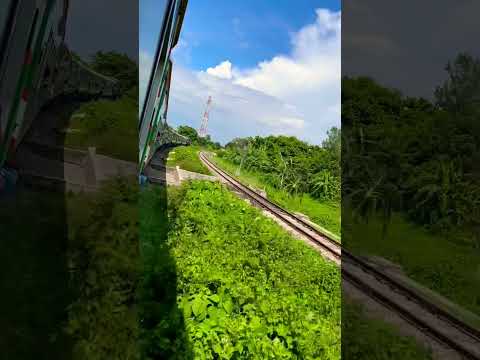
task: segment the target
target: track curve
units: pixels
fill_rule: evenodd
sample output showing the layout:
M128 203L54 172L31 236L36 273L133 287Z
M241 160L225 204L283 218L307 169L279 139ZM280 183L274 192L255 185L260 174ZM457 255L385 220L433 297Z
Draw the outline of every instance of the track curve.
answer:
M480 330L472 327L390 276L380 271L362 259L346 250L336 241L328 235L323 233L302 219L269 200L242 183L213 163L204 152L200 152L199 156L202 162L215 174L228 184L297 232L319 247L322 251L330 254L329 258L342 267L342 278L368 296L398 315L428 336L452 349L465 359L480 360Z

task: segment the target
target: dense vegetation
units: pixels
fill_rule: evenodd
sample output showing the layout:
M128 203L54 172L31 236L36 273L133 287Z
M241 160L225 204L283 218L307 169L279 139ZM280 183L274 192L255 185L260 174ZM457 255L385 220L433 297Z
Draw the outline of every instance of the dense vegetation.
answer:
M103 75L111 76L120 81L122 95L119 99L91 101L82 105L71 118L68 131L65 138L65 146L77 148L96 147L98 153L129 161L138 161L138 131L137 127L138 121L138 65L125 55L114 52L97 52L88 65Z
M124 160L131 161L138 161L138 132L137 128L138 118L138 96L135 88L129 91L119 99L115 100L99 100L86 103L79 108L72 117L69 125L69 129L65 137L65 146L76 148L85 148L89 146L95 146L98 153Z
M1 245L0 258L0 270L2 274L0 282L0 305L2 312L0 319L0 357L6 359L28 360L32 358L32 354L49 354L53 358L69 358L70 354L69 339L63 331L66 314L65 310L72 298L68 278L67 257L64 251L67 242L64 194L57 192L45 192L41 193L22 188L8 198L2 196L0 210L0 241Z
M73 195L68 198L69 230L69 243L68 250L70 281L70 286L75 292L75 300L68 306L68 322L66 328L74 343L73 353L75 359L117 359L124 358L135 359L138 354L137 342L139 328L136 305L136 293L139 281L140 271L138 220L138 188L135 179L120 178L106 183L99 192L91 195Z
M297 195L308 194L314 198L321 200L329 200L338 201L340 197L340 130L333 128L328 133L328 137L324 142L323 146L310 145L293 137L277 136L245 138L236 139L226 145L224 151L219 152L219 156L237 165L242 169L254 171L262 175L262 181L278 189L283 190L291 194Z
M227 160L218 156L211 159L223 169L235 176L243 183L265 191L268 198L288 210L306 215L308 216L310 220L321 227L323 231L327 231L340 241L341 227L341 208L339 204L332 201L320 201L307 194L295 195L274 187L265 182L263 174L256 171L248 170L244 170L237 172L238 166Z
M478 259L480 255L480 181L480 138L478 97L480 93L480 62L468 55L460 55L446 67L448 78L436 91L433 103L424 99L401 96L399 92L384 88L368 78L343 78L342 83L342 122L343 126L342 203L343 241L346 246L361 252L384 256L402 265L409 276L476 313L480 314L480 291L478 285Z
M167 166L179 166L180 168L185 170L203 174L210 174L209 170L203 164L199 158L199 152L201 149L199 146L191 145L189 146L181 146L175 148L169 152L167 162Z
M192 145L198 145L196 146L206 147L214 149L220 149L221 147L220 143L212 141L210 135L206 135L204 138L200 137L195 129L189 126L180 126L176 129L179 134L184 136L190 139Z
M165 192L157 188L145 191L142 203L141 221L142 247L147 264L143 293L149 300L142 314L144 329L142 347L148 358L216 359L246 358L253 359L279 358L292 359L338 359L340 354L340 273L336 266L323 260L314 250L292 238L271 220L262 216L258 210L249 206L220 185L206 182L193 182L174 193L169 190L170 204L170 223L152 214L165 213ZM160 234L169 228L167 239Z
M344 127L343 182L343 204L363 214L382 212L387 219L395 210L405 213L411 220L436 230L445 231L462 228L470 228L470 241L476 248L480 247L480 186L478 180L480 173L480 130L478 98L480 94L480 61L467 55L460 55L446 67L448 78L435 92L435 101L432 103L424 99L404 97L398 92L384 88L367 78L343 78L342 83L342 123Z
M112 77L118 80L123 91L126 91L135 87L138 87L138 65L125 54L120 54L114 51L105 52L99 51L94 54L90 62L90 66L96 71L104 75ZM136 93L138 99L138 90Z
M48 358L69 359L112 359L133 358L137 348L138 318L136 314L135 297L139 274L138 219L137 190L136 179L117 179L105 184L99 192L88 194L67 194L62 191L35 190L23 187L9 199L3 198L0 215L3 220L0 226L2 245L0 255L1 273L6 274L0 282L1 299L0 304L4 310L0 320L0 350L4 359L31 359L33 354L48 354Z
M265 190L269 198L289 210L307 215L314 222L335 235L340 236L340 208L339 204L340 196L340 130L332 128L321 146L310 145L293 137L277 136L245 138L236 139L226 145L224 149L215 152L219 155L213 159L223 168L246 183Z

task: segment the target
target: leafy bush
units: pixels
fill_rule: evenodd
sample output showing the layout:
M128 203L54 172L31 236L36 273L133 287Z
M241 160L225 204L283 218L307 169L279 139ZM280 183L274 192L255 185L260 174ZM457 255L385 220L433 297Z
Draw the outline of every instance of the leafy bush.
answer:
M299 140L294 137L278 136L243 138L236 139L226 145L225 150L219 153L221 157L237 165L240 170L254 171L262 175L263 181L277 189L284 190L293 195L309 194L317 199L338 201L340 197L340 130L332 127L322 147L308 144Z
M138 85L138 65L125 54L121 54L114 51L105 52L99 51L92 56L91 65L94 70L104 75L113 77L119 81L121 89L124 91L128 90Z
M275 188L267 183L264 179L265 175L257 172L244 170L236 176L243 182L258 188L262 188L266 191L268 198L281 206L293 212L299 212L308 216L312 222L339 236L341 232L341 209L338 203L334 201L322 201L307 194L303 194L298 196L290 194L283 190ZM213 159L216 164L231 174L235 174L235 172L238 167L219 155Z
M263 359L272 358L295 359L338 359L340 355L340 271L335 265L326 261L315 251L301 242L292 238L278 225L236 197L221 185L207 182L193 182L187 184L180 196L174 212L166 245L170 248L168 253L175 260L176 268L171 268L163 278L163 284L176 276L176 308L182 312L180 317L176 309L165 310L161 302L167 294L157 294L159 310L156 325L148 331L150 342L150 358L182 358L180 354L188 354L190 347L195 359ZM152 192L148 197L149 208L161 208L165 200L161 195ZM187 341L178 341L178 336L187 335ZM145 246L152 243L154 237L150 236ZM184 321L184 331L178 328ZM157 196L153 205L151 199Z
M220 149L221 145L217 142L213 142L211 139L210 135L208 135L204 138L200 137L195 129L189 126L180 126L177 128L177 132L181 135L182 135L190 139L191 143L191 144L199 146L206 147L214 149Z
M129 161L138 161L138 101L135 96L132 96L132 91L126 93L123 97L117 100L102 100L90 102L82 105L73 117L69 126L70 130L67 134L65 140L65 147L85 148L89 146L95 146L98 153Z
M480 91L480 61L468 55L461 54L447 66L448 79L435 91L435 103L424 99L404 97L396 91L384 88L368 78L343 78L342 83L342 120L345 144L343 175L343 202L356 209L361 216L382 212L387 220L394 210L407 214L411 220L436 230L445 231L467 227L471 230L472 245L479 247L480 211L480 187L478 183L478 161L480 154L478 95Z
M124 358L137 359L138 320L135 301L139 272L138 219L137 204L138 198L136 180L119 179L107 183L99 193L90 196L78 195L69 200L72 216L70 223L70 251L69 258L72 286L77 293L76 299L69 307L67 330L74 341L74 357L80 359L113 359Z

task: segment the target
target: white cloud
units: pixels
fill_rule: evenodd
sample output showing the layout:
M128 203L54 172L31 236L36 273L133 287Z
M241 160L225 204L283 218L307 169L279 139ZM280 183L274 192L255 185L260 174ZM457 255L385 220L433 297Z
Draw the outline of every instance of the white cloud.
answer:
M213 137L222 141L229 140L236 136L246 136L258 134L266 135L270 133L293 134L300 135L304 125L304 121L294 106L287 106L281 100L256 90L234 84L231 80L212 75L207 72L192 72L180 66L175 66L171 91L172 97L169 117L175 126L186 122L197 129L200 124L200 119L204 109L208 95L213 97L209 128Z
M283 99L290 99L298 95L309 95L314 96L327 94L328 98L332 98L332 92L339 96L341 72L341 25L340 12L334 12L324 9L318 9L316 22L303 28L292 36L293 51L290 55L279 55L268 61L261 62L257 67L242 72L235 83L249 87Z
M293 135L313 143L320 144L330 126L340 126L341 32L340 13L318 8L316 21L302 28L291 36L292 49L290 54L276 56L250 69L237 69L229 59L204 71L194 72L175 63L174 68L169 115L170 121L174 126L185 123L198 128L207 98L210 94L214 100L210 117L209 130L213 137L222 141L227 141L237 136L277 134Z
M224 61L215 67L211 67L206 70L207 73L214 76L225 79L231 79L232 77L232 66L231 62L227 60L228 61Z
M197 46L195 42L191 43L184 38L180 38L178 42L174 48L173 47L171 55L174 62L180 62L184 64L190 64L192 60L191 57L191 53L192 47L193 47Z

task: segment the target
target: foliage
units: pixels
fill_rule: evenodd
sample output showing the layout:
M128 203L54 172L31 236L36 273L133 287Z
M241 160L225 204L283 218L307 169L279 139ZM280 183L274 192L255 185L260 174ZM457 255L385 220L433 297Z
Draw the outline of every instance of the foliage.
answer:
M480 210L480 188L478 184L480 151L478 97L480 93L480 66L478 60L466 55L459 55L457 59L446 68L449 78L436 92L436 104L423 99L403 97L400 93L384 88L367 78L343 78L342 83L342 117L344 144L342 175L343 202L346 206L354 208L359 215L367 218L370 214L381 213L386 223L394 211L403 212L416 222L436 230L446 231L461 227L471 228L473 245L479 248Z
M177 128L177 132L181 135L185 136L185 137L189 138L192 143L193 144L197 142L199 137L197 131L193 128L189 126L180 126Z
M125 54L121 54L114 51L105 52L99 51L92 56L91 65L94 70L104 75L113 77L120 82L120 88L124 91L128 90L138 85L138 65Z
M171 226L170 218L175 217L174 211L184 190L183 188L169 188L167 201L167 188L162 185L148 188L141 192L139 204L140 218L140 244L142 260L142 269L138 293L140 329L139 347L142 359L193 359L187 338L183 316L177 305L177 271L175 261L170 252L171 242L168 237L168 232Z
M98 153L129 161L138 161L138 99L134 88L125 93L119 100L100 100L87 103L81 106L72 117L65 139L65 146L77 148L85 148L89 146L95 146Z
M185 136L190 139L192 144L195 145L203 147L207 147L213 149L220 149L221 145L217 142L213 142L211 139L210 135L208 135L204 138L199 137L197 131L193 128L189 126L179 126L177 130L177 132L181 135Z
M171 269L164 275L162 284L171 283L171 278L176 276L177 309L181 311L188 341L174 341L183 330L177 326L176 333L169 324L182 324L177 310L159 311L156 326L150 329L151 339L150 358L182 358L190 346L195 359L230 359L234 358L263 359L272 358L295 359L337 359L340 355L340 271L334 264L326 262L315 251L299 241L293 239L275 223L216 183L202 182L192 182L185 186L178 198L167 241L170 256L175 259L176 269ZM151 206L159 208L164 200L159 196ZM141 232L155 231L153 227L149 226ZM149 236L150 243L154 241L155 236ZM149 199L154 199L155 195L151 193Z
M202 174L210 174L209 170L202 163L199 158L200 146L181 146L175 148L169 152L167 163L168 166L178 166L182 169Z
M72 287L76 290L76 299L69 307L67 331L74 340L74 356L79 359L138 358L137 344L138 332L137 312L134 306L139 272L138 219L137 205L138 197L135 179L123 179L110 180L99 193L90 196L79 194L69 200L70 213L69 260Z
M341 217L339 204L329 201L321 201L306 194L298 196L292 195L283 190L277 189L263 181L264 177L257 172L244 170L237 176L241 181L257 188L265 190L268 198L283 207L293 212L298 212L307 215L310 220L335 235L339 236L341 231ZM222 168L232 175L238 167L223 158L215 157L212 160Z
M72 295L68 285L68 273L66 251L67 245L65 200L62 192L39 191L19 186L10 197L2 197L0 209L0 268L2 275L0 282L0 305L2 309L0 320L0 357L6 359L30 360L38 354L48 354L53 358L69 358L71 353L70 340L63 330L66 308L70 302Z
M408 276L478 314L480 295L478 291L478 259L480 248L480 195L479 174L480 148L478 98L480 91L480 68L478 59L462 54L446 67L448 78L435 92L435 102L402 96L399 92L382 87L369 78L342 78L342 233L344 245L358 252L383 256L403 266Z
M293 195L309 194L317 199L338 201L340 197L340 129L333 128L329 131L328 136L324 143L323 147L310 145L293 137L279 136L271 136L263 138L258 136L252 138L236 139L226 145L226 151L218 153L221 157L239 166L239 172L244 169L248 171L254 171L262 175L262 180L277 189L284 190Z
M341 156L341 130L335 127L332 127L331 129L327 131L327 138L323 141L322 145L324 149L326 149L333 159L335 159L340 160Z

